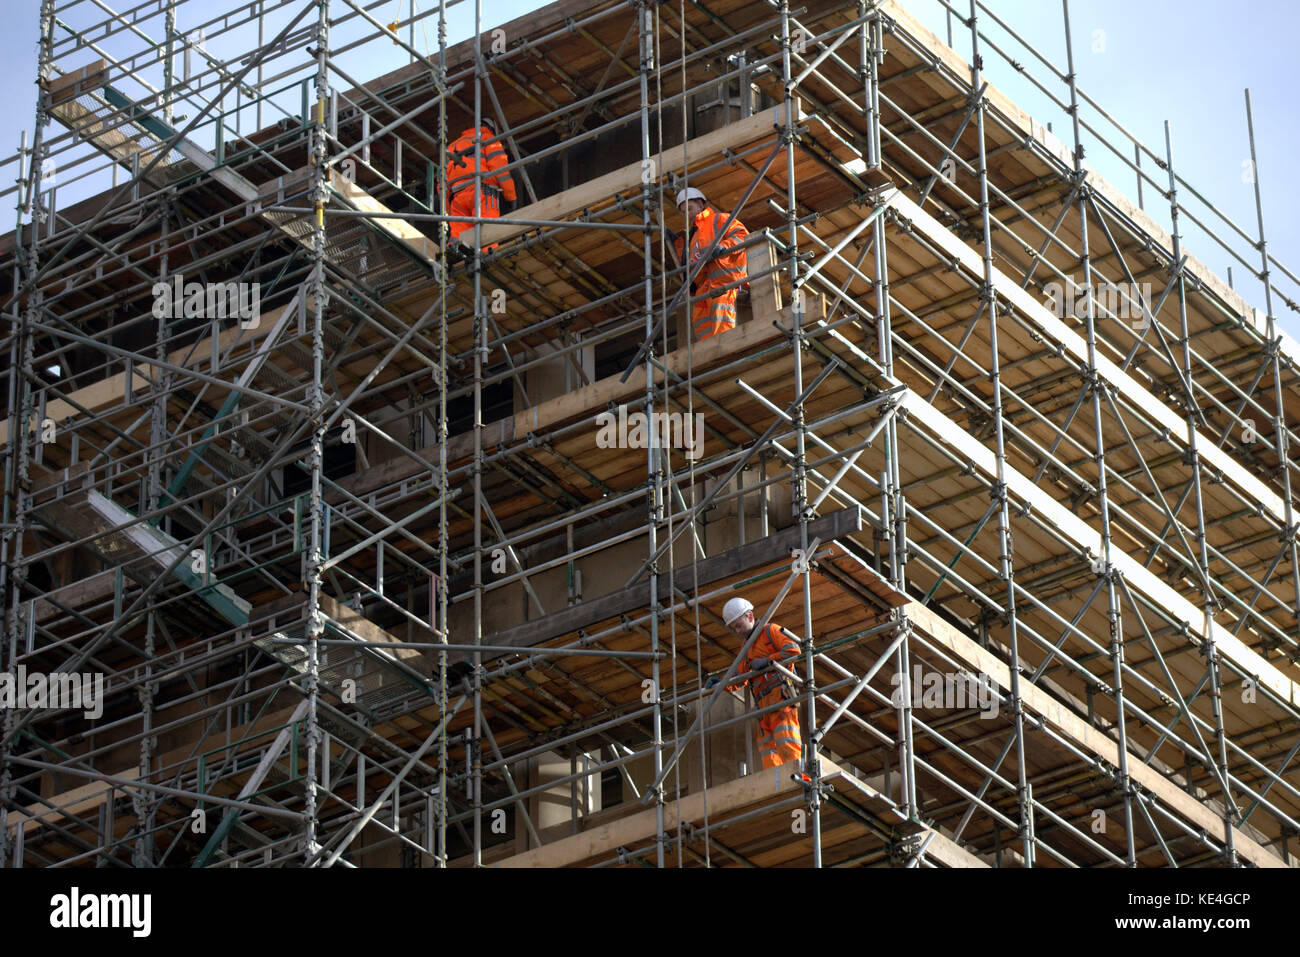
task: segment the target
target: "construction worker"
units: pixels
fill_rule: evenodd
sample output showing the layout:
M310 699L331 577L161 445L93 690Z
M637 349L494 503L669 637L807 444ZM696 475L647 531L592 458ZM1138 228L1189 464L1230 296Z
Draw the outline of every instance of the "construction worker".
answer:
M692 310L692 328L695 342L735 328L736 323L736 300L739 287L712 292L747 277L747 255L742 245L749 236L740 219L733 219L707 262L699 270L692 285L692 294L704 297L694 302ZM714 210L700 190L690 187L677 193L677 205L686 220L685 235L676 237L674 241L679 261L692 267L699 264L726 220L726 216Z
M480 147L482 186L480 209L477 215L487 218L498 218L501 214L502 198L512 204L517 200L515 183L509 172L497 172L508 163L506 151L500 141L486 142L496 136L496 123L490 119L484 119L480 128L468 128L450 145L447 169L448 215L475 217L475 133L481 134L483 142ZM453 248L463 232L472 228L473 223L452 221L448 224Z
M794 638L777 624L768 622L750 648L736 676L736 682L727 686L729 690L735 690L748 680L759 709L786 701L794 702L795 694L792 682L773 667L773 661L790 662L801 650ZM800 727L796 704L792 703L785 707L760 715L757 733L758 750L763 768L767 769L791 762L798 762L802 757ZM725 605L722 612L724 623L743 641L747 640L756 623L752 604L744 598L734 596ZM713 676L706 685L706 690L715 686L720 680Z

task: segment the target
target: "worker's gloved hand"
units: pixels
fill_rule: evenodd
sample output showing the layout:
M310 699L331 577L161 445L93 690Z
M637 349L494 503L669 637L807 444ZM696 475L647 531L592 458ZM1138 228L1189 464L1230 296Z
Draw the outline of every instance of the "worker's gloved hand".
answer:
M771 663L770 658L766 657L760 657L750 661L750 671L762 671L767 669Z
M704 686L704 690L708 691L720 684L720 679L716 676L711 676L706 682Z

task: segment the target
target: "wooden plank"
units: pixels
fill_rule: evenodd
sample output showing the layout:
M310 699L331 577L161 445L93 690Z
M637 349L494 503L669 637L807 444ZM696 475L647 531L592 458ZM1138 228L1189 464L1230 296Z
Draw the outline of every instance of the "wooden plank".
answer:
M601 597L571 606L536 620L495 633L486 639L486 643L524 648L570 634L599 622L648 607L651 582L647 580ZM790 556L791 549L799 546L800 526L794 526L697 562L698 583L701 588L748 570ZM809 539L816 537L826 543L861 530L862 520L858 508L837 510L808 524ZM665 573L659 576L658 595L669 595L669 575ZM506 655L510 652L483 653L484 662ZM468 660L469 654L457 653L451 656L458 660Z
M757 279L750 279L751 303L755 321L765 321L767 316L779 314L782 308L782 299L779 273L772 273ZM767 242L758 244L750 249L747 255L747 273L752 277L769 269L776 264L776 253L774 244L770 238Z
M1088 364L1088 349L1085 340L1015 282L993 267L993 283L998 293L1010 302L1051 341L1060 344L1081 363ZM1189 447L1194 437L1185 419L1172 410L1115 363L1098 352L1096 362L1099 375L1118 390L1133 406L1165 428L1185 447ZM1282 498L1206 437L1196 433L1197 452L1208 465L1219 471L1239 489L1246 501L1258 501L1285 528L1287 515ZM983 264L977 252L946 229L899 191L891 195L891 202L900 214L939 248L958 261L975 276L983 276Z
M1292 707L1300 707L1300 685L1226 629L1221 626L1127 553L1112 548L1112 561L1128 583L1161 608L1188 625L1188 641L1197 648L1202 637L1212 637L1221 653L1246 674L1254 677ZM1047 519L1064 538L1097 556L1101 554L1101 538L1098 532L1008 463L1004 476L1009 491L1016 500L1028 504ZM997 480L995 453L909 389L900 395L900 403L909 413L909 423L919 423L966 460L971 462L988 477Z
M538 868L570 866L615 852L617 848L653 838L657 825L656 810L650 808L501 860L491 866L507 868ZM665 807L665 820L703 821L706 805L709 817L715 823L725 820L727 814L764 802L775 803L801 793L803 786L791 780L788 774L763 770L688 796ZM931 839L926 852L949 867L988 867L986 863L936 831L923 829L918 833ZM821 758L823 780L839 786L846 783L869 797L874 793L828 758Z
M650 159L654 177L658 179L721 153L772 135L783 126L783 105L763 111L657 154ZM617 194L633 190L639 192L642 186L643 162L639 161L523 207L511 214L512 218L550 221L563 220L569 215L599 204ZM483 245L500 243L522 234L532 227L492 223L482 228ZM797 124L804 119L796 101L794 119Z
M105 59L100 58L77 70L72 71L52 80L41 80L39 84L49 92L51 105L59 104L64 101L93 91L104 85L107 79L107 65Z
M121 789L103 782L92 781L48 798L49 803L56 805L58 810L54 810L42 803L34 803L27 806L25 811L10 810L7 824L14 827L21 826L31 831L47 822L55 821L60 817L69 817L102 804L111 791ZM134 766L114 775L123 779L134 780L138 778L139 768Z
M364 640L369 642L398 643L398 639L353 609L336 601L328 595L321 594L319 598L321 610L329 618L351 631ZM391 651L396 657L404 659L418 658L423 654L419 649L409 648L395 648Z
M108 569L68 585L52 590L45 597L34 600L34 610L37 623L42 623L65 614L60 608L56 607L50 599L56 600L62 605L78 610L112 595L115 585L116 577L114 569Z
M124 401L126 393L126 372L122 371L76 390L68 397L92 413ZM236 344L252 344L269 333L275 322L262 322L262 317L271 318L267 313L260 313L255 324L247 328L236 325L219 333L217 345L220 352L224 353ZM165 360L174 365L185 367L198 367L210 362L213 337L209 336L195 343L172 351ZM61 425L66 419L79 417L84 414L70 402L55 398L47 402L45 415ZM131 393L136 396L145 396L151 387L146 377L155 368L149 361L134 364ZM0 422L0 444L8 440L8 420ZM34 426L36 419L34 414L32 421ZM126 362L119 357L119 363Z
M625 818L603 825L508 858L492 866L506 868L541 867L565 867L602 855L612 854L617 848L651 837L656 833L657 821L656 808L650 808ZM706 807L711 821L717 823L729 812L765 801L773 803L802 793L802 785L792 781L788 775L765 770L748 775L670 803L664 807L664 820L702 821ZM831 764L823 759L823 766Z
M1119 744L1032 683L1021 681L1019 686L1025 706L1048 721L1053 727L1114 767L1119 765ZM906 614L914 626L955 654L971 669L988 675L1004 689L1010 690L1010 672L1006 664L918 602L906 606ZM1208 833L1221 837L1224 823L1220 816L1130 753L1128 763L1130 777L1165 805ZM1237 828L1234 828L1234 843L1239 855L1261 867L1287 867L1282 859Z
M925 833L928 841L925 845L924 853L945 866L952 868L987 868L991 866L957 844L939 831L931 829Z
M618 404L644 395L646 371L643 364L637 367L626 383L620 382L620 372L485 426L483 445L489 447L510 443L516 438L561 424L584 415L595 416L605 411L610 403ZM692 344L690 367L697 382L708 367L732 359L750 349L779 338L781 334L767 321L743 323L733 331ZM360 474L342 480L337 484L360 497L391 484L437 468L438 448L435 444L414 453L430 464L423 465L404 454L382 462ZM474 436L471 431L448 439L447 456L449 465L472 454ZM688 349L685 345L664 356L663 365L684 378L688 368ZM806 296L805 325L824 317L824 296ZM792 323L791 310L788 306L774 318L788 326ZM334 501L338 494L326 492L327 501Z
M157 153L156 147L142 146L122 130L133 131L131 126L112 126L113 120L106 121L97 113L85 107L76 98L69 98L51 108L50 113L80 138L87 141L118 163L130 168L133 157L139 157L139 168L144 169ZM174 171L190 166L183 162L174 162L165 157L158 161L150 172L142 175L142 181L151 186L164 187Z
M923 841L927 841L925 853L946 866L956 868L988 868L990 865L937 830L921 826L916 833ZM846 794L850 789L857 799L865 799L868 804L875 805L872 809L876 814L887 819L891 815L898 819L899 825L907 823L890 800L869 785L841 769L836 769L840 772L833 778L837 790ZM823 765L836 766L823 758ZM823 780L828 775L823 770Z
M440 256L440 248L437 242L428 237L406 220L392 217L392 210L370 195L365 189L341 176L331 176L329 186L347 205L360 212L385 214L379 217L366 219L368 223L381 231L428 263L432 263Z
M595 415L606 410L609 403L618 403L645 394L646 368L641 363L625 383L620 381L620 374L607 377L573 392L544 402L516 415L514 419L514 435L520 435L557 425L587 413ZM688 347L684 345L664 357L663 365L684 378L689 368L697 380L710 365L734 358L750 348L780 337L780 333L767 322L752 322L739 325L735 330L690 345L691 363L688 367ZM805 312L805 325L811 325L823 316L818 310L819 297L808 297ZM775 317L788 326L792 322L790 306Z
M1073 169L1074 161L1072 151L1049 130L990 83L985 92L991 104L1016 128L1058 161L1063 169ZM1154 241L1168 256L1172 255L1172 236L1159 224L1084 160L1088 186ZM899 0L883 0L879 8L902 29L958 75L970 78L970 65L904 8ZM1189 254L1186 269L1228 306L1254 327L1261 336L1267 336L1266 317L1204 264ZM1273 334L1281 340L1281 353L1296 362L1300 362L1300 344L1278 326Z

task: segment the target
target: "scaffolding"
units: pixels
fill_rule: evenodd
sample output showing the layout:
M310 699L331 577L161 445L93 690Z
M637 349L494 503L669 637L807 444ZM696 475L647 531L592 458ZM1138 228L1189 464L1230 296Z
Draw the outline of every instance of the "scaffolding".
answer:
M947 4L947 44L895 0L562 0L494 29L473 0L473 38L449 46L447 0L253 0L218 11L196 0L146 0L117 12L102 0L42 0L38 100L32 136L5 165L16 229L3 239L4 502L0 530L3 674L46 676L47 698L4 709L0 753L0 866L1290 866L1300 829L1300 587L1293 446L1300 431L1300 346L1277 323L1300 281L1266 249L1260 171L1255 170L1256 230L1239 227L1176 173L1171 132L1154 149L1134 138L1077 84L1067 0L1061 5L1065 64L1031 47L979 0ZM737 594L797 637L801 656L783 663L800 707L803 762L759 770L752 745L756 705L728 688L746 648L719 616ZM749 229L739 324L727 333L693 342L687 321L698 265L676 259L674 194L691 185ZM500 143L521 196L500 218L448 211L450 143L469 129L475 164ZM993 85L1006 75L1029 79L1071 127L1065 143ZM1188 227L1258 280L1256 307L1185 248ZM1110 152L1135 177L1136 204L1085 161L1085 149ZM61 674L102 680L96 708L52 697ZM609 444L600 431L639 415L650 427ZM468 224L469 254L448 254L450 224Z

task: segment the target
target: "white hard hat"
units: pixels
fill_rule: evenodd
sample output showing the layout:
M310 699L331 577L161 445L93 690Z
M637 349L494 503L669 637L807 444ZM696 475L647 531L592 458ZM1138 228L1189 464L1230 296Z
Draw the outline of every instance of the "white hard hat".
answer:
M724 623L728 626L748 612L753 612L753 607L752 603L741 597L733 597L724 605L723 614Z
M698 199L707 203L707 199L701 191L694 187L689 187L678 192L675 202L679 209L688 199Z

